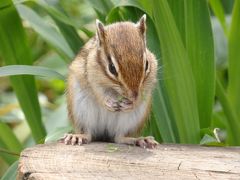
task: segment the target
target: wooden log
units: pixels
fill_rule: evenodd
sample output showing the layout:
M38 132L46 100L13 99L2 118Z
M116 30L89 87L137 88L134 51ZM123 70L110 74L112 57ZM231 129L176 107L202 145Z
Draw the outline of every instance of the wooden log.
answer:
M152 150L144 149L125 145L102 143L93 143L81 146L74 146L57 143L52 144L38 145L24 150L21 154L18 169L18 179L45 179L49 180L70 179L99 179L103 180L108 179L190 179L240 179L240 147L223 148L221 147L205 147L189 145L159 145L156 149Z

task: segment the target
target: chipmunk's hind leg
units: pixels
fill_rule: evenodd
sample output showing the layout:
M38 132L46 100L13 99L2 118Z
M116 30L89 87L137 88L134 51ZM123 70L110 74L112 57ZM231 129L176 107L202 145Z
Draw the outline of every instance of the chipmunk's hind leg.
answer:
M65 143L63 144L70 145L78 145L87 144L91 142L91 136L87 134L75 134L67 133L69 134L65 134L61 139L60 138L58 142Z
M116 143L125 144L139 146L139 147L152 149L156 148L156 147L159 143L153 138L155 137L149 136L145 137L140 137L136 138L130 137L121 137L115 138L115 141Z

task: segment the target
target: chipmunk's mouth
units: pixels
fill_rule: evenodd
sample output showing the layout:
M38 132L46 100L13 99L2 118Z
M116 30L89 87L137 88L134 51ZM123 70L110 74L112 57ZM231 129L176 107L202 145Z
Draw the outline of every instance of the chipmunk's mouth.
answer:
M105 101L105 105L107 109L114 112L117 111L121 111L125 112L129 111L133 109L134 103L127 98L119 95L120 96L115 97L109 96L106 97Z

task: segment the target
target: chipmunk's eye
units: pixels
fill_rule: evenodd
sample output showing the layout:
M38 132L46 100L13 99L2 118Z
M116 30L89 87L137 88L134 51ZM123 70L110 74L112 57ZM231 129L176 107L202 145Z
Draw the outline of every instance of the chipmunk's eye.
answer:
M117 76L117 72L115 67L113 63L111 63L113 62L109 63L108 67L110 72L114 75Z
M117 71L114 65L110 56L106 57L108 58L108 69L112 75L113 74L114 76L118 76L118 75Z
M148 69L148 60L146 60L145 69L145 73Z
M108 56L109 65L108 63L108 68L111 73L116 76L118 76L118 74L114 65L112 62L111 58L109 57Z

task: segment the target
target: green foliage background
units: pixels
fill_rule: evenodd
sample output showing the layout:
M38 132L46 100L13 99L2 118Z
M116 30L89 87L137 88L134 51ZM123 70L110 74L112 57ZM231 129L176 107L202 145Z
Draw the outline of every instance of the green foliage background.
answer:
M240 145L238 135L240 131L240 101L238 93L240 92L240 81L239 77L240 67L240 1L200 0L202 1L190 0L90 0L86 1L71 0L67 1L59 0L54 1L48 0L1 0L0 5L0 67L0 135L0 165L0 172L4 172L7 167L11 166L2 179L13 178L13 174L16 170L19 154L23 148L47 141L55 140L71 129L68 123L64 96L65 80L68 65L73 59L85 42L95 34L95 19L98 18L106 24L118 21L131 21L136 22L143 14L147 14L147 45L156 56L159 62L158 81L154 94L151 117L143 132L143 135L153 135L159 141L165 143L182 143L223 146L234 145Z

